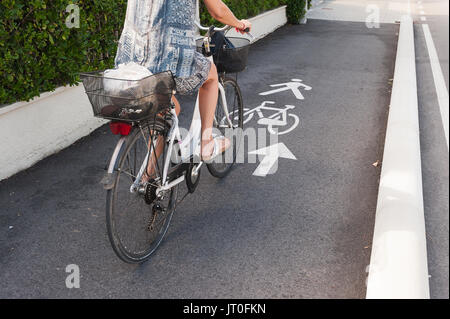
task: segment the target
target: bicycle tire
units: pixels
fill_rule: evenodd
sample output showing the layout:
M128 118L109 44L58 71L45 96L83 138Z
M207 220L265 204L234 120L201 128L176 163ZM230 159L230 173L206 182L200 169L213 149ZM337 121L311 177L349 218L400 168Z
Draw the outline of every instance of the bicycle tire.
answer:
M128 175L134 175L132 171L125 173L124 164L131 161L130 152L137 154L137 141L141 140L145 140L145 136L141 138L144 134L142 132L146 130L150 131L153 130L154 136L163 136L164 150L166 147L166 139L168 132L167 122L160 120L156 120L147 122L140 127L135 127L127 137L125 142L114 164L116 174L113 188L107 191L106 204L106 217L107 233L113 249L116 254L122 261L132 264L141 263L145 261L154 253L161 243L168 229L175 209L177 197L177 187L172 188L168 197L168 203L162 221L158 221L157 226L161 226L157 231L156 236L147 243L143 243L147 246L139 252L133 251L128 247L131 243L123 238L119 231L118 220L118 214L124 214L119 205L120 197L118 198L117 194L120 189L121 183L121 178L131 177ZM135 203L125 205L127 208L137 203L141 203L137 206L145 207L141 211L133 213L136 215L142 211L145 222L146 204L151 211L150 220L154 220L156 214L154 210L155 201L149 205L141 195L134 195ZM126 233L136 236L138 231L143 229L140 227L141 221L134 220L138 228ZM125 194L131 184L128 180L128 183L124 182ZM133 222L132 218L133 210L128 216L126 218ZM165 152L163 152L159 159L165 160ZM135 172L138 171L138 166L134 165ZM150 224L147 229L150 233ZM134 163L140 163L137 159ZM132 181L136 180L131 176ZM150 144L148 141L146 146ZM146 225L144 222L142 226Z
M242 131L237 133L242 133L244 124L243 123L243 100L240 88L236 80L229 78L222 78L221 82L224 88L228 107L228 111L230 115L233 114L231 118L233 126L233 132L238 128ZM226 152L211 163L207 164L207 167L211 175L217 178L223 178L228 175L236 161L237 154L239 150L240 142L239 137L235 137L233 142L232 140L232 151L233 151L231 163L226 163L227 152ZM214 128L219 130L224 136L224 130L221 130L222 119L225 118L223 112L222 100L219 93L218 106L217 104L214 124ZM227 87L232 89L230 96L233 100L233 103L229 103L231 100L228 95L227 91ZM231 104L233 108L229 108ZM237 112L238 116L234 116Z

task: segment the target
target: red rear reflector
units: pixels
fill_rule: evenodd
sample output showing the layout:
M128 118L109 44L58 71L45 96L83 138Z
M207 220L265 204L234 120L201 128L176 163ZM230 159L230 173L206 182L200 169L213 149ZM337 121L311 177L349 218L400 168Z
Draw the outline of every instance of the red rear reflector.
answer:
M110 129L113 134L117 135L119 134L125 136L129 135L130 131L131 131L132 125L127 123L117 122L110 122Z

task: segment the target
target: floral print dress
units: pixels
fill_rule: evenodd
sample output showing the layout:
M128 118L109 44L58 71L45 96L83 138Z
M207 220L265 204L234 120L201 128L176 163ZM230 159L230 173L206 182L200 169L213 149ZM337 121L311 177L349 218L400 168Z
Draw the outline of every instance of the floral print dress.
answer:
M146 67L154 74L170 70L174 74L178 93L183 94L193 93L201 87L208 77L211 66L211 62L196 50L195 35L196 28L194 21L196 14L196 0L128 0L125 24L119 42L115 63L116 67L121 63L135 62Z

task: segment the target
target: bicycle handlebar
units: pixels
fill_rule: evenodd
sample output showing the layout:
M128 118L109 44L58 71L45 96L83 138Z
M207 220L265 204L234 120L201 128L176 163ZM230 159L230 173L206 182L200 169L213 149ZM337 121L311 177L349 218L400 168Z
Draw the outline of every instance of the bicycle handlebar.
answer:
M195 25L201 30L203 31L207 31L211 28L207 27L203 27L198 21L194 21ZM228 29L229 29L233 28L231 27L227 25L222 28L216 28L215 26L214 31L220 31L218 32L225 31Z
M232 27L227 25L221 28L214 27L214 31L216 31L220 32L224 31L224 32L229 30L233 28ZM203 27L198 21L194 20L195 25L201 30L204 31L208 31L211 29L208 27ZM246 33L252 38L254 38L252 34L250 33L250 29L248 28L244 29L246 30L242 30Z

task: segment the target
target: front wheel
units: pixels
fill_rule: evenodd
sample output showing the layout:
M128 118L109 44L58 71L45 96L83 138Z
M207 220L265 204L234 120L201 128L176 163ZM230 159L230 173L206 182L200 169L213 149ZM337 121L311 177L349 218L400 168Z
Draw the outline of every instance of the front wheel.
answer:
M213 162L207 165L209 171L214 177L221 178L225 177L228 174L235 163L241 142L244 124L243 119L244 115L243 102L241 91L236 81L231 78L226 78L220 81L224 89L225 101L223 98L219 90L219 97L214 119L213 130L218 132L231 140L231 147L225 152L215 158ZM225 111L225 110L228 109L228 118Z

